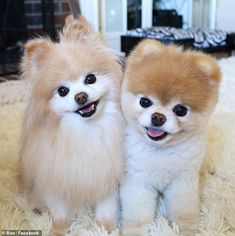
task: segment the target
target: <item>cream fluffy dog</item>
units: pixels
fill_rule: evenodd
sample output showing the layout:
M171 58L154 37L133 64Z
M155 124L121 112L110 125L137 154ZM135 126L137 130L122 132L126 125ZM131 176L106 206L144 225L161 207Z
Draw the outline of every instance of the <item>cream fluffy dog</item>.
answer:
M147 40L140 43L133 51L128 58L125 73L122 89L122 105L123 113L128 124L125 143L126 174L120 190L121 194L123 225L123 234L128 236L135 235L147 235L147 224L153 221L154 215L159 194L163 195L167 216L170 220L175 221L179 224L180 228L185 234L192 235L198 224L199 206L199 172L204 158L206 129L207 123L217 101L220 78L220 70L215 60L208 56L198 52L184 51L180 48L175 46L165 46L154 40Z
M53 227L55 232L63 234L68 226L68 220L72 210L82 206L96 206L96 220L111 230L116 226L116 209L117 188L122 172L121 142L122 138L122 119L119 102L122 70L117 58L110 49L106 46L101 37L90 28L85 19L81 17L78 22L76 21L69 24L61 35L58 43L42 38L29 41L26 45L22 65L23 76L30 82L30 95L22 132L20 156L22 177L25 188L28 194L31 205L37 212L44 208L49 209L54 221Z

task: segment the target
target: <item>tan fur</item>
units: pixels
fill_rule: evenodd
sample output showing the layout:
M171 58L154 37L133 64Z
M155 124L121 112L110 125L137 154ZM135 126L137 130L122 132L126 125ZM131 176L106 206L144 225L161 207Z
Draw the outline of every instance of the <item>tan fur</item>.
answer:
M72 166L72 168L81 168L80 173L84 173L84 168L90 168L86 170L86 176L70 176L62 164L59 177L53 174L54 164L61 160L53 160L53 151L56 147L61 148L61 152L64 152L69 164L71 148L77 147L76 143L90 142L83 137L79 141L71 129L69 136L64 129L64 132L58 132L61 121L61 117L50 109L49 102L60 81L65 80L72 81L79 78L80 74L96 72L108 75L114 79L113 83L119 92L120 86L122 71L113 54L105 45L99 36L87 25L85 20L77 22L73 22L65 28L59 43L54 43L47 39L37 39L29 41L25 46L25 52L21 66L22 67L23 77L29 81L30 87L29 103L27 109L22 130L20 155L21 167L21 171L25 188L30 197L30 201L37 207L41 208L46 207L44 202L41 200L43 194L50 191L61 199L65 199L71 209L85 205L95 204L103 199L117 187L121 173L121 164L120 160L113 160L111 156L107 163L117 163L110 166L107 171L104 171L104 160L97 161L91 160L81 160L85 166ZM93 169L99 170L99 176L92 176ZM118 93L113 96L117 102L120 98ZM62 141L58 144L58 136ZM52 170L50 174L48 168ZM56 224L54 228L58 228Z
M128 66L125 79L128 79L128 90L136 94L140 93L145 94L155 95L157 94L163 105L169 103L172 98L180 97L183 103L191 106L194 111L201 111L206 109L211 101L216 103L217 99L217 92L220 80L220 71L214 59L199 52L187 51L175 46L165 46L154 40L145 40L138 45L137 47L130 55L127 62Z
M82 40L87 40L87 36L89 39L93 39L92 38L97 41L101 40L100 41L104 44L104 42L101 35L97 32L94 32L91 26L83 16L81 15L78 16L78 19L74 20L73 21L73 17L70 15L66 17L65 22L65 26L63 30L64 38L67 40L73 40L74 38Z
M67 231L68 223L64 220L59 220L53 223L53 227L52 231L55 236L62 236L66 234L68 230Z
M74 20L72 15L70 15L66 17L65 20L65 25L67 25L71 24Z

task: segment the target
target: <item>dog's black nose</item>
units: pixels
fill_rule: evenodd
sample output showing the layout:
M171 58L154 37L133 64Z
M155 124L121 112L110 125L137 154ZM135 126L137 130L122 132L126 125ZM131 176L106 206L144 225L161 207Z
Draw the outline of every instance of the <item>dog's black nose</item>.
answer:
M152 124L156 126L161 126L166 122L166 118L164 114L158 113L156 112L152 114Z
M88 94L84 92L81 92L75 95L75 100L79 105L83 105L87 102L88 98Z

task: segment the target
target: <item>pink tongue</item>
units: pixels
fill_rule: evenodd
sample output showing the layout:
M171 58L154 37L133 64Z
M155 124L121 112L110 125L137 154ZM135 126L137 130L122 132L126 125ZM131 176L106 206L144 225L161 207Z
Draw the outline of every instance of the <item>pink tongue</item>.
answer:
M152 137L158 137L163 135L164 133L164 131L159 130L151 128L147 128L147 134Z
M81 109L82 112L87 113L92 111L92 105L89 106L85 108Z

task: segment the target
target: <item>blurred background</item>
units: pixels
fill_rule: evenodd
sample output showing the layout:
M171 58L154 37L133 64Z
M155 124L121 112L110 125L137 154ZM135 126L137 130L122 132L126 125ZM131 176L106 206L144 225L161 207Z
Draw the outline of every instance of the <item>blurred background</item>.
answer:
M127 55L130 51L138 42L144 38L154 38L165 43L174 43L204 51L208 53L225 53L222 55L229 56L232 54L235 47L235 16L234 12L235 6L235 0L88 0L79 0L78 3L82 13L93 26L96 31L101 31L109 46L118 51L121 51ZM38 35L48 35L54 40L56 40L57 33L63 26L65 17L71 13L71 6L67 0L0 0L0 74L8 74L18 72L18 64L23 52L23 45L25 41Z

